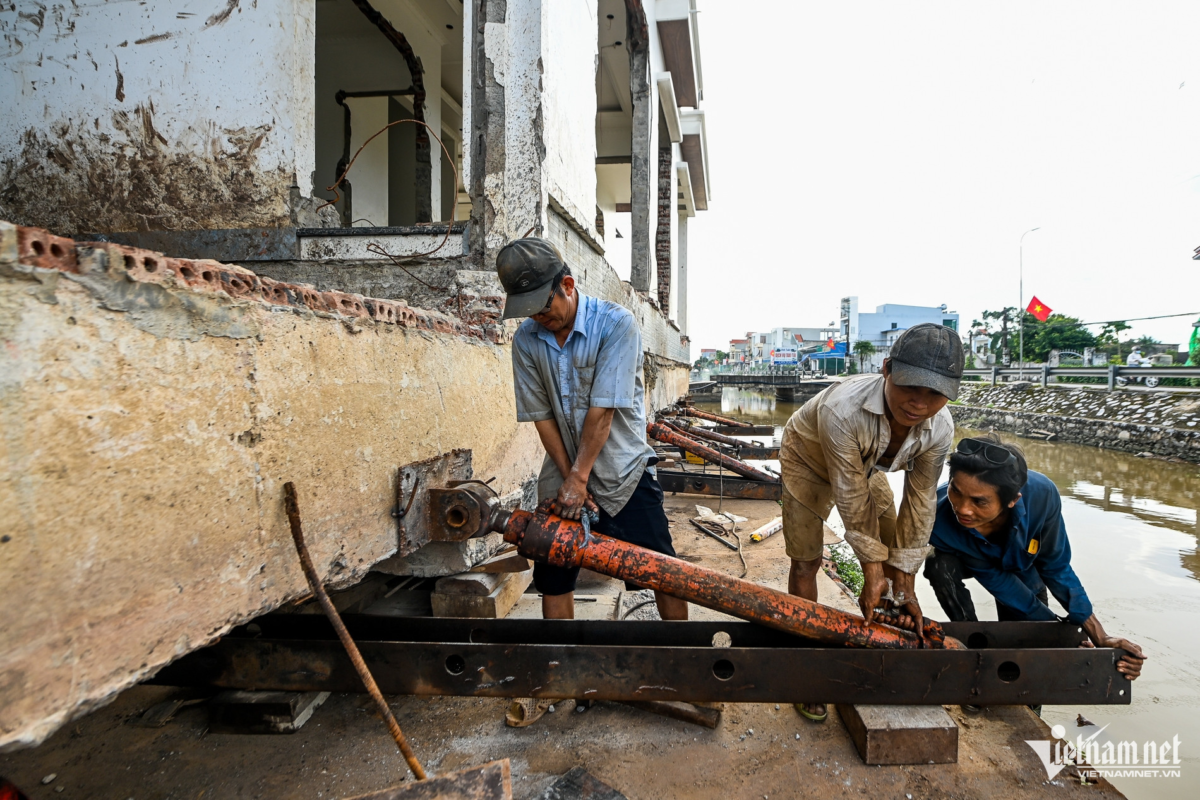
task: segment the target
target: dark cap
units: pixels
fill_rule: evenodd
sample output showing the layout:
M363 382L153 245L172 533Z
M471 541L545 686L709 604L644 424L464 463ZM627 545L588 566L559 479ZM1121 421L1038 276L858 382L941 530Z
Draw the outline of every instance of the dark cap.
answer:
M931 323L922 323L914 326L904 331L890 348L889 358L891 379L898 385L927 387L952 400L957 399L964 368L964 354L961 340L955 331L947 327Z
M547 240L536 237L527 237L510 242L497 253L497 274L507 296L502 319L533 316L544 309L550 297L551 286L554 278L563 268L565 264L557 248Z

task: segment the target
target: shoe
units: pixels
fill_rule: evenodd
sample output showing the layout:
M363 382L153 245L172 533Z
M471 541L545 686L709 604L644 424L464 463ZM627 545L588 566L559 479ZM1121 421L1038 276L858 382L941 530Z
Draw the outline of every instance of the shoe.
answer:
M818 723L822 723L826 721L828 717L828 708L823 704L811 704L795 703L794 706L801 715L813 722ZM815 708L819 707L825 710L819 713L809 710L810 707Z
M507 726L517 728L528 727L542 718L547 712L553 701L548 699L524 698L519 698L514 700L505 714L505 722Z

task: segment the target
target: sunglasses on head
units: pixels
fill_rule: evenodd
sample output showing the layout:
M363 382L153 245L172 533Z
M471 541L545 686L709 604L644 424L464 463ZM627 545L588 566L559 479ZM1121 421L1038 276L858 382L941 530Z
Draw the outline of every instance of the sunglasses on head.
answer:
M1013 453L1006 449L993 443L977 439L965 438L960 441L957 447L957 452L964 455L979 456L991 464L998 466L1002 466L1014 459Z

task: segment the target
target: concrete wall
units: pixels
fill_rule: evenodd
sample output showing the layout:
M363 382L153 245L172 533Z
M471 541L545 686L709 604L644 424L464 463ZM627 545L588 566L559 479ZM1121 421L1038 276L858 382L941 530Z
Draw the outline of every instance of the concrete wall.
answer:
M964 383L958 403L948 405L958 425L1026 434L1036 430L1054 433L1059 440L1140 454L1144 453L1200 463L1200 398L1191 393L1153 392L1108 392L1101 389L1042 388L1025 385L995 387L985 384Z
M0 218L51 227L61 233L259 227L289 224L295 213L291 187L302 197L311 197L313 168L314 3L303 0L207 0L184 9L170 3L10 4L0 5L0 95L6 99L0 118Z
M60 267L52 270L16 264L14 228L0 225L0 518L6 520L0 551L0 585L20 594L20 611L0 627L0 749L35 743L185 652L306 591L282 510L282 483L296 481L313 560L327 582L349 584L397 549L396 523L390 516L397 466L459 448L472 449L476 475L495 476L500 493L518 492L540 463L541 449L532 426L516 425L508 346L451 331L467 328L452 320L401 307L410 326L225 294L162 277L162 261L153 275L92 253L76 265L70 240L49 240L68 252L58 265L26 254L25 263ZM200 270L206 262L170 262L172 271L181 264Z

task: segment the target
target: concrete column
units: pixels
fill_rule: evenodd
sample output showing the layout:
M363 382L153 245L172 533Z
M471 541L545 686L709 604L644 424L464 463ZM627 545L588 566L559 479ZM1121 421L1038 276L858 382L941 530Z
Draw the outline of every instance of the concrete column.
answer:
M671 219L676 213L675 208L674 191L675 179L673 165L674 160L670 140L660 140L658 150L657 181L657 222L655 236L655 260L657 271L657 289L659 306L665 316L670 319L672 271L671 259Z
M652 267L650 235L650 219L652 175L651 160L652 93L649 78L649 55L648 44L643 42L641 46L632 48L630 56L630 84L633 109L632 122L631 193L631 284L636 291L649 292Z
M688 324L687 265L687 227L688 217L681 213L678 217L677 240L678 284L677 288L678 314L677 320L681 333L686 336L689 332Z

